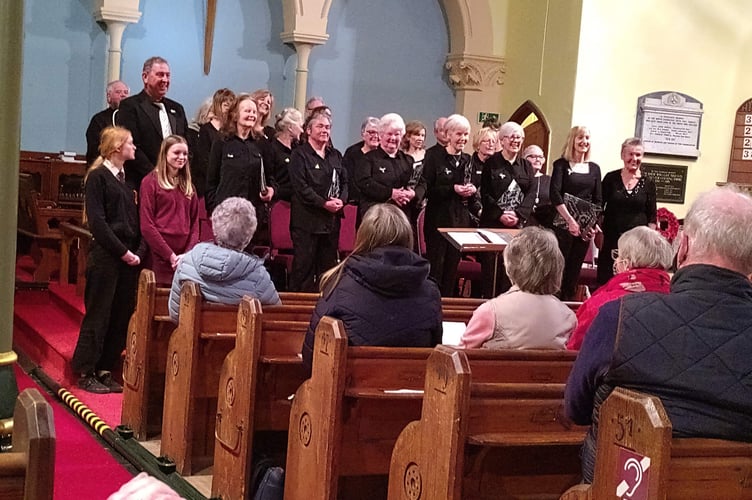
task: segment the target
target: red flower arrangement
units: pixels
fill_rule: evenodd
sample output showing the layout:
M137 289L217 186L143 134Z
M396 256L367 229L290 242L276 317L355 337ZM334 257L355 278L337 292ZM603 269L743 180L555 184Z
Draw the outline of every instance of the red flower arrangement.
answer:
M671 244L676 237L679 230L679 223L675 215L668 209L662 207L657 210L656 219L656 223L657 229L661 235L665 237Z

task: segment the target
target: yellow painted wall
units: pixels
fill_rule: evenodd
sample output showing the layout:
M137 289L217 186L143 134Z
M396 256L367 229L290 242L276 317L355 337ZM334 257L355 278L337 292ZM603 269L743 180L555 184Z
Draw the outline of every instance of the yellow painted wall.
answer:
M552 134L550 149L552 160L557 157L571 124L577 67L579 36L581 0L510 0L508 9L506 54L507 70L501 103L502 117L508 117L526 100L532 100L547 118Z
M716 181L726 181L734 115L737 107L752 96L752 71L749 64L751 2L744 0L719 0L711 3L701 0L632 0L628 1L583 0L579 56L573 106L572 122L589 125L593 138L593 158L606 171L621 168L620 144L627 137L634 135L638 97L651 92L676 91L689 95L703 103L704 111L700 134L700 155L698 159L650 156L645 161L689 166L685 205L665 204L681 218L697 194L714 186Z

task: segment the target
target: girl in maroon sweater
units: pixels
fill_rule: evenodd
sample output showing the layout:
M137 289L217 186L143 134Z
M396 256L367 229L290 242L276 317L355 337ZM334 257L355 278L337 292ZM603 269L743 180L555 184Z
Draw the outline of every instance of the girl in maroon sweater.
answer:
M148 244L149 250L145 260L145 266L153 270L158 284L170 285L180 257L198 242L198 214L199 204L198 197L192 184L188 160L188 147L184 138L172 135L163 140L155 169L143 179L140 190L140 226L142 235Z

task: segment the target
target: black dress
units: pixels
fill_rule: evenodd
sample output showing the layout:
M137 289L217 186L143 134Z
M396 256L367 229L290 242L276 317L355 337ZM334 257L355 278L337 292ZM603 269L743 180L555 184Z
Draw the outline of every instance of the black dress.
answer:
M602 188L604 207L604 212L602 228L603 232L603 244L599 254L597 279L599 285L605 284L613 275L613 260L610 252L618 247L618 239L625 232L635 227L655 222L657 209L656 202L656 186L653 180L644 176L640 177L634 188L629 192L624 185L621 176L621 169L607 173L602 182Z
M600 166L593 162L588 162L589 169L587 173L578 173L573 171L569 162L565 158L560 158L554 162L549 195L552 205L555 207L564 203L563 196L567 193L597 205L602 205L601 176ZM582 265L589 246L591 242L580 237L571 235L567 229L555 228L555 232L565 263L561 288L561 300L573 300L575 294Z

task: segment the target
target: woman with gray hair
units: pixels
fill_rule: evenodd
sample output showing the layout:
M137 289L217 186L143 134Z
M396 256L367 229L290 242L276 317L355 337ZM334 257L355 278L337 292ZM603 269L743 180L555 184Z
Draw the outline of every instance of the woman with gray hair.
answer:
M360 192L355 180L358 167L366 154L378 148L379 144L379 119L375 117L369 116L362 121L360 132L361 140L348 147L345 151L342 160L342 165L348 173L349 185L349 203L358 205L360 198Z
M282 112L277 115L275 125L276 132L274 138L270 141L272 153L272 157L274 161L273 172L278 187L277 194L278 199L290 202L292 195L292 185L289 174L289 166L292 150L298 143L303 130L303 117L301 112L294 108L285 108Z
M274 285L260 257L242 252L251 240L257 228L256 212L251 202L241 197L228 197L212 211L211 220L216 243L204 242L198 244L183 256L175 272L168 303L170 316L174 323L178 321L181 288L184 282L189 280L197 283L206 301L237 305L245 294L259 299L262 304L279 304L280 300Z
M558 247L557 239L551 231L532 226L522 229L510 242L503 253L506 271L512 284L508 291L484 303L475 310L462 337L460 344L461 348L522 349L564 349L570 334L577 324L574 312L553 295L559 290L565 261Z
M415 186L411 184L413 169L413 159L399 149L405 130L405 125L401 115L394 113L388 113L380 118L378 130L379 147L367 153L356 168L356 177L355 182L360 192L360 200L358 207L357 227L368 209L375 204L389 202L399 207L412 220L411 216L416 210L413 201L415 197Z
M566 347L571 350L579 350L589 327L597 315L602 305L617 299L629 293L647 291L665 293L669 292L670 277L667 272L672 264L674 252L667 240L657 231L646 226L638 226L622 234L618 241L618 248L613 251L613 268L614 276L604 285L599 288L577 311L578 324Z

